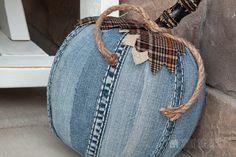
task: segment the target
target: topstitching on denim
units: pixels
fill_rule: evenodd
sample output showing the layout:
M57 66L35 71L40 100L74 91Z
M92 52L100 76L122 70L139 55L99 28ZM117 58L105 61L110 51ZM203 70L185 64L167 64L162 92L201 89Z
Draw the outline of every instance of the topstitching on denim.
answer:
M102 85L97 104L97 106L94 121L90 136L89 144L87 149L86 156L97 156L97 154L102 138L103 133L106 125L106 121L108 117L110 105L111 103L113 94L117 80L119 73L121 67L124 60L126 54L124 53L126 52L128 47L126 46L122 46L118 49L117 54L119 54L119 62L116 67L109 66L108 70L107 71L103 80L103 85Z
M172 104L171 106L174 107L180 106L183 95L184 83L184 71L182 59L179 55L178 63L176 67L175 74L174 83L175 83ZM161 157L165 151L167 147L174 130L175 126L175 122L168 120L167 122L161 138L160 141L155 150L150 156L153 157Z
M114 89L115 91L116 83L118 78L123 64L126 57L129 46L121 45L121 43L122 39L126 36L126 32L118 43L116 49L116 55L117 53L119 57L119 61L115 67L111 66L108 66L106 73L103 80L101 89L97 102L97 106L92 127L89 141L86 153L86 156L97 156L101 143L103 135L106 125L109 113L110 105L112 101L113 95Z

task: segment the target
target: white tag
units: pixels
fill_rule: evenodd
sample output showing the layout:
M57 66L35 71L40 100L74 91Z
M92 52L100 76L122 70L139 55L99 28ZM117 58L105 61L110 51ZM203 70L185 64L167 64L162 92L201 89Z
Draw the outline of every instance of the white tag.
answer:
M135 47L135 44L137 40L140 36L141 35L136 34L132 35L134 34L130 35L132 34L127 34L123 40L122 42L124 45L128 45L133 47L132 50L133 62L134 60L135 65L141 64L148 60L149 59L148 56L148 51L142 52L138 52Z
M137 34L133 35L127 34L129 35L126 35L122 42L124 45L128 45L134 47L135 44L137 39L138 39L140 35L135 35Z
M138 52L134 46L132 49L132 54L135 65L142 64L143 63L149 59L148 54L148 52L146 51L142 52Z
M119 32L122 33L128 33L130 31L127 29L119 29Z

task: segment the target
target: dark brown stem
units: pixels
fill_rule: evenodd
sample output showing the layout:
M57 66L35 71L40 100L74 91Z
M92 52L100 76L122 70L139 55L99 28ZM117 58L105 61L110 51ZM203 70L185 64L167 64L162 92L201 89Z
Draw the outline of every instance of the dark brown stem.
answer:
M175 5L168 9L164 11L161 15L155 22L161 27L163 27L171 29L177 26L178 23L186 16L190 14L196 10L198 6L201 1L202 0L178 0L178 1Z

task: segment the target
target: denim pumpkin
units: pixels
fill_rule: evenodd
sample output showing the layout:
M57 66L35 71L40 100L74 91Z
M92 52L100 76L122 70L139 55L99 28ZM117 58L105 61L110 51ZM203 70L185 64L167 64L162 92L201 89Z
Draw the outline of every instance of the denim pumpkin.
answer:
M49 80L48 89L48 107L49 121L54 132L61 140L76 151L82 156L113 157L172 157L179 153L190 138L195 128L200 117L203 105L205 90L205 85L197 100L190 109L185 112L177 121L171 121L160 112L160 108L170 106L176 107L187 102L191 98L197 82L198 76L198 68L190 50L186 48L185 55L180 56L174 73L170 73L164 65L155 76L151 71L149 63L147 62L137 65L134 64L131 52L133 47L121 44L127 33L120 33L118 28L110 29L102 31L102 38L108 49L119 55L119 63L115 66L109 66L99 52L94 37L95 25L91 24L80 27L78 27L68 35L55 57Z

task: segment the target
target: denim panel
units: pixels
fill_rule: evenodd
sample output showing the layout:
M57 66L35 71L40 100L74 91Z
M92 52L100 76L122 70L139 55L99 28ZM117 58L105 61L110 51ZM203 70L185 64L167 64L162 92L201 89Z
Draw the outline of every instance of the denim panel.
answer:
M148 62L140 65L134 65L131 52L129 52L120 75L110 110L109 118L100 149L99 157L105 157L109 156L116 157L122 156L129 157L143 157L145 156L154 150L161 136L167 121L167 118L160 114L159 109L164 106L171 104L174 86L174 75L171 75L165 67L160 70L157 75L153 75L150 70L150 66Z
M49 85L50 93L49 100L50 98L49 106L49 110L51 110L52 121L53 127L60 138L68 145L80 151L84 152L88 142L88 138L95 110L95 102L101 85L101 81L106 71L107 64L97 49L94 38L95 25L91 25L83 27L83 31L80 32L78 27L72 34L74 35L68 37L63 44L58 53L60 57L56 57L57 63L54 64ZM124 36L118 32L118 29L108 30L103 32L103 40L107 43L106 45L112 52L117 46L117 42ZM80 91L87 91L94 99L84 99L84 96L77 98L76 95L82 92ZM77 121L78 117L82 128L77 126ZM78 142L78 135L82 142ZM84 81L82 85L78 81ZM79 78L84 78L84 80L79 80Z
M53 132L59 137L54 126L53 117L52 108L54 108L57 104L53 102L57 100L57 97L55 100L55 95L57 95L59 90L57 90L58 86L59 85L55 84L57 80L57 78L53 77L56 75L54 74L62 71L58 71L58 66L60 63L62 57L66 57L68 54L67 55L64 51L67 47L68 43L69 45L71 41L72 40L80 33L81 33L86 26L82 27L76 27L66 38L60 47L54 58L53 64L52 67L49 78L47 89L47 101L48 107L47 105L48 111L48 118L50 126ZM53 113L56 114L56 112ZM56 105L51 105L54 104ZM68 53L70 52L66 52ZM58 111L60 111L59 109Z

